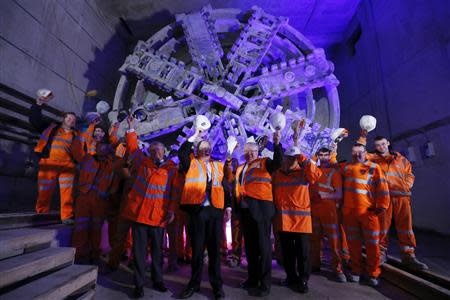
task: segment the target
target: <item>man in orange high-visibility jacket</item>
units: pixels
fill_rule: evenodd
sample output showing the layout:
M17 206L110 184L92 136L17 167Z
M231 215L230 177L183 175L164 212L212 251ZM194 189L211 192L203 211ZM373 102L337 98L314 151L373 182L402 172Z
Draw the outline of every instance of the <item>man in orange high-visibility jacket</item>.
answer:
M76 114L71 112L63 114L63 120L61 124L49 123L44 120L41 106L43 103L39 97L34 105L31 106L30 122L34 127L42 133L40 138L34 150L39 157L38 188L38 196L35 209L37 213L48 213L50 209L51 199L58 180L59 183L61 219L63 223L69 225L73 224L73 187L76 170L74 162L82 158L81 147L74 147L76 138L79 133L74 130L76 122Z
M97 143L96 148L95 155L86 154L80 163L80 173L78 185L78 190L79 194L75 202L75 226L73 236L73 245L76 249L76 255L75 257L78 262L83 262L87 260L92 263L98 260L101 254L100 245L101 240L102 226L106 218L106 210L108 202L109 190L113 176L113 172L112 149L110 145L105 143Z
M189 222L188 227L191 240L192 251L191 272L191 278L187 286L181 294L180 298L184 299L192 296L195 292L199 291L200 287L203 264L203 255L205 247L208 253L208 274L210 283L213 289L215 299L223 299L225 296L222 285L223 285L220 266L220 245L222 238L223 210L226 206L225 220L229 220L231 213L230 203L225 203L224 196L224 191L222 183L224 175L224 167L222 161L211 161L211 144L207 141L203 140L198 143L195 157L191 156L191 150L194 141L200 138L201 130L197 127L194 135L189 138L186 142L182 144L178 152L180 163L180 172L186 173L184 186L181 201L181 209L185 210L189 216Z
M272 178L274 201L277 212L274 224L275 229L279 234L281 248L283 259L283 266L287 276L283 284L287 286L296 286L299 292L304 293L308 291L308 283L310 272L310 238L312 231L311 209L310 202L309 185L315 183L320 177L322 173L316 165L314 161L308 159L300 153L300 149L294 145L285 152L281 169L273 173Z
M244 239L246 256L248 264L248 279L241 284L243 288L248 290L249 295L261 297L269 295L271 286L272 255L271 234L271 225L275 212L272 190L272 179L271 174L281 166L282 158L282 150L280 142L281 133L277 130L273 135L274 153L273 160L269 158L258 158L259 147L257 143L253 142L247 142L244 146L244 155L246 163L238 167L234 178L241 219L241 223ZM231 159L227 164L231 165Z
M340 225L338 213L342 205L342 176L337 165L330 162L331 158L331 150L327 148L322 148L316 153L320 163L320 168L322 175L317 182L310 186L312 219L313 225L313 232L311 242L311 252L312 270L320 270L321 260L321 243L323 236L327 237L332 259L332 266L337 282L346 282L346 278L343 272L341 253Z
M378 277L381 271L379 267L380 259L379 237L380 231L379 216L385 212L389 205L389 189L383 172L378 165L366 159L367 152L365 146L360 144L355 144L352 148L352 162L341 165L344 179L344 186L343 184L344 195L343 214L344 224L350 251L350 266L351 272L347 279L352 282L358 282L363 269L362 262L362 241L365 241L366 254L367 256L365 270L369 277L368 284L372 286L377 286L379 282Z
M381 232L380 237L381 259L381 263L384 263L387 257L387 252L389 241L388 231L394 218L397 235L399 240L402 263L411 268L421 270L427 270L428 266L418 260L415 256L415 252L416 242L412 226L411 191L415 179L410 162L398 152L394 152L389 149L390 143L384 136L377 136L374 141L376 152L367 154L369 160L378 164L384 172L389 186L389 190L391 201L386 213L380 217ZM363 131L359 141L365 145L366 139L367 132Z
M158 291L163 292L168 291L163 282L162 270L163 264L163 239L164 229L167 224L173 220L173 212L177 204L170 199L170 192L176 172L176 166L169 164L164 161L164 144L157 142L153 142L149 147L150 157L148 157L139 149L138 144L137 135L134 128L136 120L128 118L129 129L126 134L127 142L127 146L130 157L137 168L137 175L122 212L122 217L132 221L133 253L135 265L134 278L135 284L134 297L139 298L144 296L145 262L146 261L148 240L151 246L152 266L152 274L153 288Z

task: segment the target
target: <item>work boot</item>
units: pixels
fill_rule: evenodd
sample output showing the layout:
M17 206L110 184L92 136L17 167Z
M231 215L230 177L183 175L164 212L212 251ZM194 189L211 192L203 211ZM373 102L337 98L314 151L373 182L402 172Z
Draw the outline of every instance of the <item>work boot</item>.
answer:
M372 287L377 287L379 284L379 279L378 279L374 277L370 277L367 282L368 285Z
M308 290L308 285L307 281L302 280L298 285L298 292L303 294L307 293L309 289Z
M335 275L336 281L339 282L343 283L347 282L347 279L345 275L343 274L345 273L340 272L336 272Z
M355 274L351 274L351 273L347 275L347 280L350 282L359 282L360 280L360 276Z
M404 255L401 260L401 262L405 267L410 268L416 270L427 270L429 269L427 265L421 262L413 255Z

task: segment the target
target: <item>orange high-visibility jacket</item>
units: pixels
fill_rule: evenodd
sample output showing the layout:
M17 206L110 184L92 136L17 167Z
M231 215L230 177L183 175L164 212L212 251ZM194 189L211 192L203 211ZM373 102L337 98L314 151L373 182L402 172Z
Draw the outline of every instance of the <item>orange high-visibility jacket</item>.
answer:
M243 185L240 181L241 174L246 164L244 164L238 167L235 178L236 180L236 185L235 190L237 197L238 201L240 201L241 197L246 196L259 200L269 201L273 201L272 180L272 176L267 170L266 166L267 158L258 158L251 162L248 166L245 172L243 180Z
M403 156L399 152L395 152L391 154L386 158L378 154L373 154L371 153L366 156L371 161L379 165L383 171L388 183L389 188L389 192L391 196L411 196L411 189L414 183L415 178L412 172L412 168L410 162Z
M390 201L388 185L384 174L379 165L369 161L364 162L366 163L347 163L340 166L342 170L344 179L344 184L343 188L344 194L344 201L343 208L349 208L364 209L371 208L383 208L387 209Z
M342 176L339 169L337 165L332 165L328 167L320 167L321 172L322 170L322 175L317 182L310 186L311 204L313 208L318 207L324 205L328 207L329 205L335 206L339 204L342 197Z
M274 203L277 209L277 213L275 221L275 226L277 230L282 231L308 233L312 233L311 209L310 205L309 184L313 184L319 179L322 173L312 160L308 160L302 154L299 157L300 166L293 170L286 173L280 169L273 174L273 179Z
M182 172L178 171L174 180L174 183L171 190L171 201L176 204L176 210L178 211L181 201L184 186L185 180L185 176Z
M121 216L132 221L153 226L163 227L166 216L168 212L173 212L174 206L170 198L170 192L176 172L176 166L172 162L165 163L157 167L153 160L143 154L138 148L137 136L135 132L129 132L127 135L127 145L133 165L137 168L136 176Z
M111 185L112 180L113 176L113 164L112 159L108 159L101 161L96 160L92 155L87 154L80 163L80 173L78 187L79 192L86 195L89 191L93 190L97 191L97 194L102 198L107 198L109 194L108 192Z
M186 174L184 186L181 201L181 205L199 205L203 203L206 197L207 179L207 170L205 162L193 157L192 156L189 169ZM224 191L222 183L224 175L224 166L222 162L214 161L210 161L211 174L212 178L211 197L210 201L213 206L220 209L224 209Z

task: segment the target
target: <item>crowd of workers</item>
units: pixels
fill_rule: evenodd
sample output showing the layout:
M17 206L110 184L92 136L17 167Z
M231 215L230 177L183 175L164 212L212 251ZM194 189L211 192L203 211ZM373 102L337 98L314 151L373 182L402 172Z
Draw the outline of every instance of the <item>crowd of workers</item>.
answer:
M117 138L118 124L112 124L109 131L101 126L98 119L94 119L83 133L75 129L76 117L75 113L66 113L61 124L44 124L41 110L42 99L38 98L32 109L30 121L42 133L35 150L39 157L37 213L49 212L52 196L58 182L60 194L62 223L74 226L73 239L77 261L95 263L100 257L103 222L108 221L108 236L111 249L108 256L109 269L117 269L127 248L132 248L135 287L133 296L143 297L147 254L151 253L151 276L153 288L161 292L167 291L163 278L163 256L166 232L168 236L168 271L178 270L178 263L185 261L191 263L191 278L179 298L189 298L200 289L203 265L207 254L209 279L216 300L225 298L221 268L221 254L226 246L224 238L224 224L231 220L232 247L228 262L230 266L240 266L244 248L247 265L248 278L240 285L252 296L262 297L270 294L274 235L277 259L284 268L287 277L280 284L294 288L301 293L307 293L310 272L320 271L323 243L327 241L334 278L340 282L357 282L361 280L372 286L379 285L380 266L386 259L390 224L394 220L402 255L402 262L412 268L427 269L426 265L418 261L414 254L416 244L413 231L410 200L414 177L409 161L399 153L390 151L388 139L380 136L375 139L375 153L366 152L366 131L362 134L352 148L352 161L340 163L336 161L337 144L319 149L314 157L306 158L296 144L302 124L294 129L294 146L283 149L279 129L273 133L273 158L259 156L262 146L252 139L245 144L243 154L245 161L241 166L231 155L235 149L229 149L225 162L211 159L211 144L202 138L202 129L196 126L195 133L184 142L176 153L171 152L166 157L164 144L154 141L148 147L140 148L136 131L136 119L128 118L128 128L124 139ZM366 256L363 260L363 246Z

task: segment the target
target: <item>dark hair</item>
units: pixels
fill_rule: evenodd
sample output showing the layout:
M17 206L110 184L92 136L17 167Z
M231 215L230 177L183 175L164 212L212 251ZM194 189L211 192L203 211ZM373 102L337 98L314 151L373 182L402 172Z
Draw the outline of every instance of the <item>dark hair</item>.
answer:
M355 143L352 147L363 147L366 152L366 146L362 144L358 143Z
M375 137L374 141L380 141L384 139L388 141L388 139L386 137L379 135Z
M320 148L317 152L318 153L331 153L331 150L325 147Z
M77 116L75 112L64 112L62 115L63 119L64 118L68 115L72 115L76 117L74 118L77 118Z

